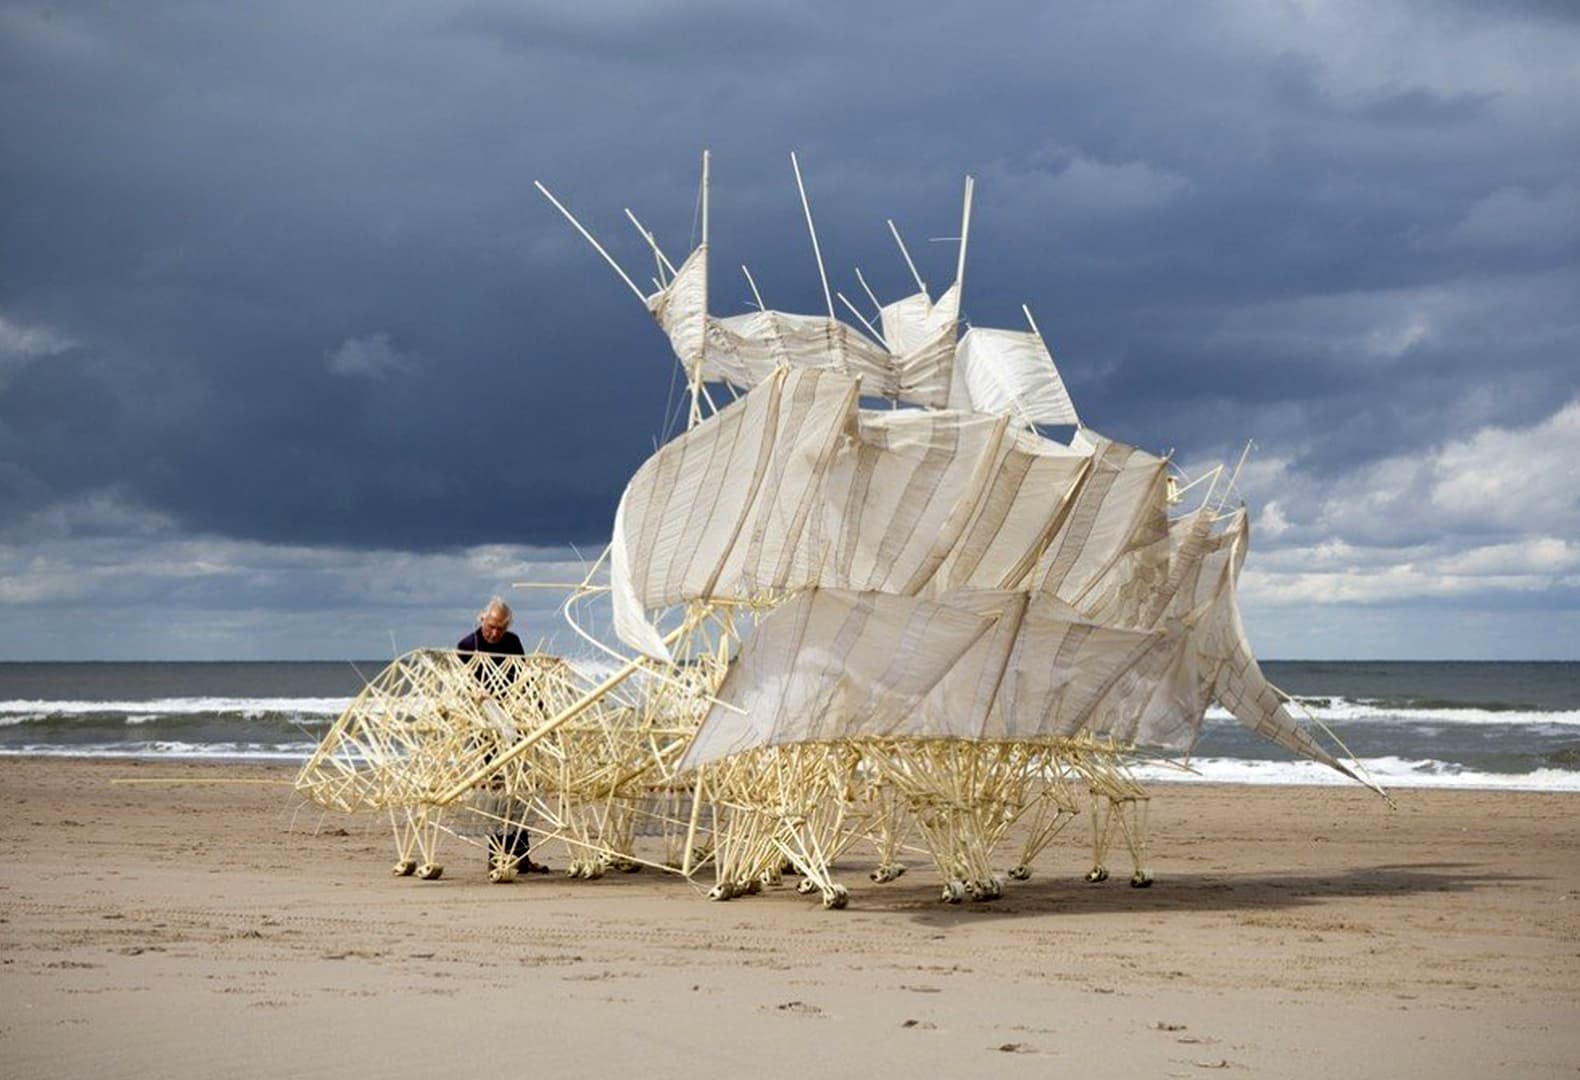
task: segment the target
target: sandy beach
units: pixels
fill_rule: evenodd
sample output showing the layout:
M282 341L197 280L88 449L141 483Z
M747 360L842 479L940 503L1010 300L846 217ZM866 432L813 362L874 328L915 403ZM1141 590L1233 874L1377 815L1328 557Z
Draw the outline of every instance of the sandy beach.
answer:
M471 1067L508 1074L686 1076L723 1070L775 1075L994 1075L1361 1077L1544 1077L1580 1075L1580 796L1401 790L1395 809L1359 788L1159 786L1152 804L1154 888L1085 884L1084 820L996 904L940 905L936 874L918 859L897 883L871 885L860 849L839 867L852 892L851 909L831 913L787 887L729 903L708 903L698 886L650 872L579 883L555 874L490 886L478 851L452 841L440 882L391 877L392 843L383 820L326 816L295 798L288 768L17 758L0 761L0 1069L7 1078L428 1076ZM250 783L120 783L171 778Z

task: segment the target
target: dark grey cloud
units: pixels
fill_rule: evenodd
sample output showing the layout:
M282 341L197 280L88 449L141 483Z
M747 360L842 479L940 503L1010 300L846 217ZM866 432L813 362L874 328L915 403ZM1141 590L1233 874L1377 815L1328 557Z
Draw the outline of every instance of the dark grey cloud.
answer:
M1533 432L1579 393L1580 123L1572 107L1579 31L1568 5L1035 4L1005 0L958 11L901 5L667 3L139 5L12 4L0 11L0 510L10 522L58 521L71 537L124 519L54 513L103 498L166 522L170 537L440 554L484 543L598 543L626 478L664 433L674 365L645 312L530 186L544 179L644 283L651 260L621 211L630 205L677 259L695 238L698 152L714 149L714 308L743 311L747 262L771 306L815 312L823 302L786 156L800 152L833 284L856 298L855 265L887 300L912 287L882 222L896 219L935 290L952 274L956 233L963 174L979 177L964 312L974 324L1018 326L1029 303L1087 420L1103 431L1193 461L1232 456L1247 436L1319 505L1329 487L1488 429ZM1300 523L1266 548L1310 542Z

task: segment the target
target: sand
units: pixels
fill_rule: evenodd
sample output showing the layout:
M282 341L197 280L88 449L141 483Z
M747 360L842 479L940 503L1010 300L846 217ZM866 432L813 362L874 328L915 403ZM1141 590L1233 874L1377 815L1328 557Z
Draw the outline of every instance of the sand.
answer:
M0 1074L8 1078L427 1076L474 1069L516 1075L676 1077L715 1074L1191 1077L1224 1073L1273 1077L1548 1077L1580 1074L1580 796L1481 792L1398 791L1396 810L1361 789L1161 785L1152 804L1154 888L1130 889L1123 866L1102 886L1079 881L1089 859L1079 829L1041 857L1035 876L992 904L941 905L937 875L918 858L897 883L869 884L865 850L840 865L852 907L833 913L788 888L722 904L705 901L701 887L650 872L579 883L554 874L491 886L478 850L451 841L440 882L391 877L393 845L383 821L300 810L284 768L8 758L0 761ZM249 784L118 784L114 778L249 778Z

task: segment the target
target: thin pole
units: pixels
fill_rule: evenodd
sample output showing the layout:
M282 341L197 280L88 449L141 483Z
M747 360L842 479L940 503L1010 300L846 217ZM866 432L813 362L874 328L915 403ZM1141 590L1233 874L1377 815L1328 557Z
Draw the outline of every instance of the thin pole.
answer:
M840 300L878 342L883 345L885 349L889 348L886 341L882 335L872 324L848 299L841 291L836 294Z
M1023 304L1022 309L1024 315L1032 332L1043 345L1046 350L1046 343L1042 336L1038 327L1029 309L1029 305Z
M745 264L741 264L741 269L747 280L752 292L759 311L765 311L766 309L755 282L749 270Z
M672 276L677 272L675 267L656 242L655 235L640 222L630 208L625 208L625 214L645 240L668 273Z
M963 301L963 282L966 262L974 184L974 178L968 175L965 181L965 187L962 223L955 284ZM963 305L957 305L957 309Z
M882 306L865 279L859 267L855 267L855 275L869 299L881 316Z
M711 178L711 151L704 150L702 158L702 197L701 201L702 237L700 248L704 258L702 290L704 324L696 362L693 370L687 373L690 393L690 406L688 416L688 430L701 423L701 400L703 395L702 374L706 354L708 306L707 269L706 261L708 252Z
M629 661L613 674L559 713L542 724L448 790L433 793L435 805L447 805L462 797L476 785L486 780L504 766L517 759L543 738L598 703L609 691L643 666L647 659L644 655ZM678 639L687 626L678 627L662 640L666 646Z
M620 266L577 219L570 212L541 182L535 180L534 185L566 218L618 274L645 307L647 302L647 297Z
M790 158L808 227L815 258L817 263L829 317L832 321L835 317L833 302L819 244L796 154L792 151Z
M705 247L709 242L709 236L711 151L704 149L702 162L703 176L702 207L702 237L701 242Z
M1233 472L1230 477L1218 506L1218 511L1221 512L1225 503L1226 503L1236 487L1238 478L1243 467L1254 444L1252 440L1248 440Z
M921 278L893 220L888 218L887 224L915 281L919 291L926 295L928 287Z

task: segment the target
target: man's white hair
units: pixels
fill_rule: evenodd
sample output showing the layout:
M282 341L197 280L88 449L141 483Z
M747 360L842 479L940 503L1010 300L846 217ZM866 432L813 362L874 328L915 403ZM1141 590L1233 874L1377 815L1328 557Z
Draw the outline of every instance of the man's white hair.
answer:
M513 612L510 606L499 596L494 596L487 602L479 612L477 617L480 624L486 620L491 613L498 615L498 621L502 621L507 627L513 620Z

